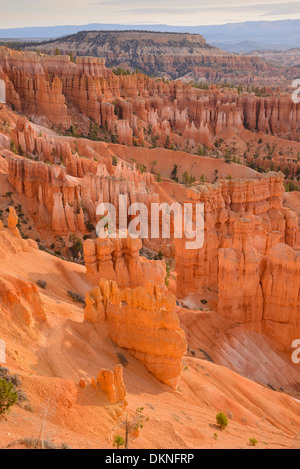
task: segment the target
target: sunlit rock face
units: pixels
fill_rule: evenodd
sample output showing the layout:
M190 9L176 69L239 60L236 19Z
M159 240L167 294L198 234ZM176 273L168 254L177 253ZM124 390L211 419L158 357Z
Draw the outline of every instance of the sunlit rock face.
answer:
M167 294L157 286L149 282L142 287L119 289L115 282L101 279L99 287L87 295L87 306L84 320L96 324L107 323L109 335L114 342L127 350L144 364L147 369L158 379L176 390L182 368L182 359L186 351L187 345L185 335L180 327L179 320L175 312L176 300L174 296Z

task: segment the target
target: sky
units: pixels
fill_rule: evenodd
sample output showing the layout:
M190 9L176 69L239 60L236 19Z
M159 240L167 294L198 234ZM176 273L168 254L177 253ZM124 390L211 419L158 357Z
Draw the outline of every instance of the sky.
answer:
M82 25L90 23L137 24L164 24L182 26L221 24L232 22L291 19L300 19L300 0L287 1L265 0L230 0L226 2L219 0L89 0L0 0L0 28L8 28L34 26L74 25Z

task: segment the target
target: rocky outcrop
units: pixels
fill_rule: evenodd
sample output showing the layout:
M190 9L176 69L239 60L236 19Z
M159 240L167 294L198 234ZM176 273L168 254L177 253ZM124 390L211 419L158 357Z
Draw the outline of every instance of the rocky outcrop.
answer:
M147 283L142 287L120 290L115 282L102 279L98 291L94 290L87 297L87 305L85 320L89 322L92 317L92 322L103 321L103 315L108 326L109 335L114 342L127 350L144 364L147 369L159 380L175 389L177 385L182 367L182 358L186 351L186 341L184 333L180 327L178 318L174 310L176 306L175 297L168 295L157 286L152 283ZM93 302L93 315L90 308L91 298ZM98 316L95 312L99 310Z
M282 81L287 70L279 67L275 67L255 56L246 56L231 54L209 45L201 34L186 34L137 31L83 31L76 34L39 45L42 51L53 54L57 47L64 54L72 52L79 56L94 55L105 58L109 68L127 67L133 69L137 68L148 75L167 76L175 80L185 75L196 81L243 83L247 84L256 83L259 76L263 75L264 84L276 83L274 77Z
M46 316L43 303L39 294L37 287L31 283L18 278L7 275L0 277L0 303L2 303L4 310L8 311L11 321L21 323L19 324L33 328L35 325L36 321L46 321Z
M135 202L144 203L148 208L152 202L160 201L158 197L153 191L154 177L149 173L142 173L120 161L116 166L111 166L111 159L104 160L97 163L93 160L92 164L88 164L91 160L79 158L76 154L68 158L69 163L66 168L59 164L45 164L41 162L36 162L21 158L9 158L8 181L16 190L19 195L24 196L24 202L31 217L39 228L52 229L57 235L64 236L70 233L80 232L85 235L88 231L87 224L93 224L95 228L99 218L96 213L100 203L110 203L114 205L118 214L120 199L124 202L124 207L127 201L128 207ZM84 171L93 168L93 173ZM87 164L82 163L83 159Z
M21 278L3 273L0 276L0 308L9 315L11 321L33 329L37 321L45 321L46 317L44 305L37 288L33 283L25 281ZM31 240L23 240L20 235L19 231L17 227L18 223L18 219L14 207L9 207L9 214L7 220L8 228L5 228L3 223L0 219L0 259L6 259L10 262L13 255L24 253L28 253L32 250L38 250L37 245L35 241Z
M224 249L220 249L219 256L219 283L218 312L236 323L247 324L256 322L259 330L263 331L276 340L278 348L288 352L294 339L300 335L300 324L298 316L300 305L299 301L300 287L300 253L285 244L277 243L264 255L260 255L253 245L253 241L251 237L251 221L241 217L234 225L234 235L232 246Z
M258 98L247 95L243 95L242 100L244 119L244 125L251 130L257 130L268 133L270 132L283 138L288 138L299 141L299 137L297 131L299 119L299 105L292 101L290 94L281 94L283 95Z
M96 287L87 293L85 303L86 303L84 319L88 322L94 324L100 323L105 321L105 308L103 303L104 299L100 290L99 287Z
M289 352L293 341L300 336L300 321L299 317L300 305L300 252L292 250L289 246L282 244L277 244L270 252L264 264L264 270L261 281L264 301L263 318L263 322L264 330L280 345L283 350Z
M296 248L298 227L298 218L296 214L282 206L282 195L284 191L282 175L270 173L257 180L240 180L222 181L216 184L200 186L188 192L187 202L194 204L204 203L205 220L204 229L204 243L203 248L196 250L186 250L186 239L175 239L177 282L177 295L182 298L187 295L198 291L204 287L218 284L219 257L220 249L230 247L235 236L234 231L235 222L242 216L250 221L249 233L254 247L260 255L266 255L275 244L281 242L288 244L291 248Z
M87 273L87 277L93 284L98 285L101 278L115 281L120 288L130 287L133 288L144 285L150 278L156 285L164 285L164 280L166 276L166 266L164 261L151 261L139 255L142 245L141 239L137 238L131 238L129 235L125 238L119 238L111 239L108 237L104 239L99 238L95 240L86 240L84 243L84 257ZM94 299L98 304L98 298Z
M59 123L67 128L71 125L71 118L68 113L68 109L65 101L65 97L62 92L62 84L60 78L54 74L50 77L43 68L40 62L40 57L34 53L23 54L16 51L12 51L2 47L0 50L0 67L4 73L8 82L7 91L7 102L14 104L18 102L18 108L28 115L35 116L36 120L44 124Z
M235 223L232 247L219 250L219 284L218 311L224 316L235 322L258 322L262 321L263 311L263 296L260 282L261 272L261 258L253 246L250 234L251 221L245 218L241 218Z
M84 122L78 117L84 114L86 124L82 124L82 132L89 133L94 123L102 128L105 135L127 145L135 144L152 145L154 137L156 145L163 146L167 142L178 148L185 148L187 144L191 150L196 151L198 145L202 144L209 148L213 145L215 137L219 137L226 128L237 132L247 128L264 132L271 132L280 137L299 140L299 104L294 104L289 96L275 93L265 97L259 97L249 93L240 94L235 90L222 89L213 85L206 91L184 84L180 81L172 82L152 79L140 74L125 76L117 76L110 70L105 67L103 59L87 57L78 57L76 64L72 63L69 56L49 56L14 51L1 47L0 52L0 64L7 83L7 102L15 105L17 95L20 108L37 123L42 123L43 119L59 128L67 128L79 121ZM254 57L248 57L249 67L253 66ZM240 56L233 59L241 62ZM222 60L216 56L213 61ZM66 104L72 107L72 114Z
M21 238L19 231L17 227L18 223L18 218L15 210L14 207L9 207L9 215L7 221L8 227L16 238Z
M8 228L5 228L1 219L0 222L0 257L3 259L9 259L13 255L19 253L25 252L29 253L31 249L36 250L38 249L37 243L33 240L30 239L26 240L21 238L19 231L17 227L18 223L18 218L15 211L14 207L9 207L9 213L7 221Z
M100 370L97 377L97 384L103 392L105 392L110 403L113 404L120 402L126 403L125 398L126 400L126 390L123 379L123 365L115 365L114 370L102 369Z

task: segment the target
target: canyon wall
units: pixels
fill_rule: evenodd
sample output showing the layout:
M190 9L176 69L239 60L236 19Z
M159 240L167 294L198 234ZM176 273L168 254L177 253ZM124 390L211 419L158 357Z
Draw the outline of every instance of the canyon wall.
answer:
M232 247L220 249L219 256L219 285L218 312L236 323L258 323L262 330L275 340L278 348L289 353L293 342L299 336L300 326L299 316L300 306L300 251L296 251L287 245L278 242L263 256L254 248L251 236L251 221L246 218L241 218L235 223Z
M197 291L202 287L209 285L218 285L218 267L219 249L230 245L234 236L234 224L240 216L250 218L251 224L251 236L255 247L263 256L275 242L283 242L294 248L296 247L298 227L298 219L295 213L282 207L282 196L284 192L283 181L283 176L275 173L269 173L258 180L223 180L213 185L207 184L188 191L188 197L186 202L194 204L200 203L204 204L205 222L204 247L199 250L185 250L186 239L175 239L177 274L177 291L179 298Z
M152 137L159 139L159 145L171 144L183 147L187 144L195 148L200 144L210 147L217 136L221 135L225 129L234 129L238 131L245 128L272 133L282 138L290 138L299 142L300 105L292 102L290 95L276 95L260 98L246 92L241 95L235 90L228 90L213 86L207 91L184 85L181 81L171 82L152 79L140 74L125 76L117 76L110 70L105 67L103 59L87 57L78 57L76 64L71 61L69 56L46 56L42 54L16 52L0 47L0 77L7 83L7 101L38 123L44 123L64 129L69 128L71 124L80 124L82 131L88 133L90 126L90 120L100 126L120 143L130 145L135 142L148 146ZM82 116L89 118L84 124Z
M263 322L264 329L275 341L281 345L282 349L289 352L293 341L299 337L300 325L299 313L300 309L300 250L296 251L285 245L279 244L272 249L265 261L264 269L261 281L262 289L264 297Z
M219 314L231 320L235 323L256 324L259 330L264 331L276 340L279 348L289 352L293 340L298 337L300 324L298 319L300 291L299 258L299 218L294 212L282 206L283 184L283 176L271 173L258 180L243 180L223 181L217 184L203 186L188 192L189 197L188 201L195 205L199 203L204 204L205 218L205 235L203 249L187 250L185 246L186 239L175 240L177 281L177 295L184 299L195 293L203 292L207 288L213 288L218 292L217 309Z
M24 197L24 202L31 216L38 228L46 228L51 229L58 235L63 235L79 232L86 235L88 231L87 223L91 223L95 226L101 217L95 214L100 203L112 203L116 208L118 218L120 199L129 206L136 202L144 203L147 207L153 202L159 202L158 196L154 192L154 176L149 173L142 173L135 168L121 161L114 166L110 157L95 159L82 158L76 153L72 153L70 146L67 142L49 138L45 135L39 136L27 125L20 131L20 122L13 131L13 140L22 153L36 155L44 161L35 161L16 156L8 159L8 181L20 196Z

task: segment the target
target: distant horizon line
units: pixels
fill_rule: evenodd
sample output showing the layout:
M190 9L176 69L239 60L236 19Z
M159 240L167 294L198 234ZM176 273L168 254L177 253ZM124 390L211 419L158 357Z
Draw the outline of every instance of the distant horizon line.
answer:
M238 21L234 21L221 23L199 24L178 24L156 23L147 22L121 23L98 23L96 22L80 24L60 24L37 26L17 26L6 28L0 26L0 30L4 31L8 31L18 29L39 29L50 28L73 27L83 27L95 25L108 26L116 26L137 27L137 26L170 27L182 28L187 27L191 28L196 27L220 26L231 25L243 24L260 23L278 23L300 21L300 18L296 18L294 19L268 20L264 19L264 20Z

